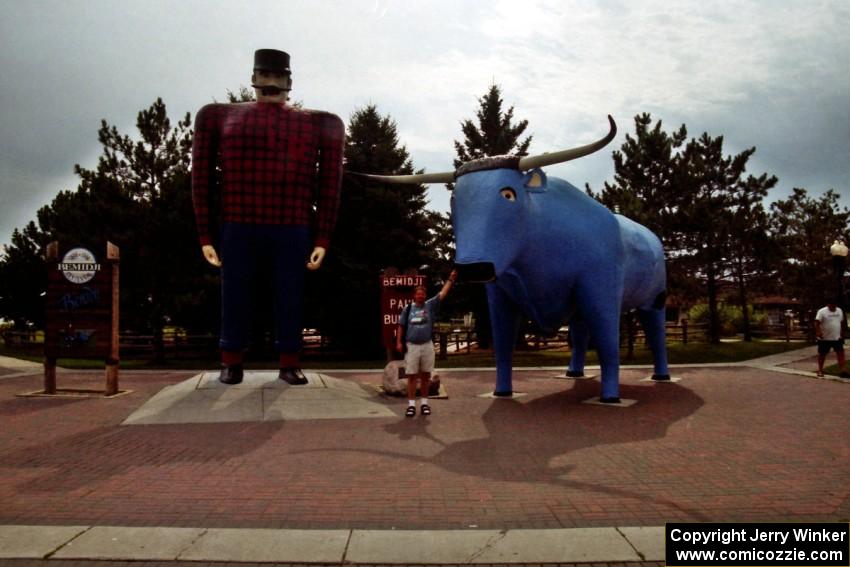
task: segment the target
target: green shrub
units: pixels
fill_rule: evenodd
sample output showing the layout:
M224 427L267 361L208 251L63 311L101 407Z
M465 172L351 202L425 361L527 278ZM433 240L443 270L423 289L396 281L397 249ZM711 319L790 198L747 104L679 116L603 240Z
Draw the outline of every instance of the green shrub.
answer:
M718 316L720 321L721 335L731 336L743 332L743 316L740 306L725 304L718 305ZM700 324L709 324L709 312L708 305L704 303L700 303L695 305L688 310L688 318L691 323ZM751 328L755 326L766 324L767 320L767 313L754 313L752 305L747 306Z

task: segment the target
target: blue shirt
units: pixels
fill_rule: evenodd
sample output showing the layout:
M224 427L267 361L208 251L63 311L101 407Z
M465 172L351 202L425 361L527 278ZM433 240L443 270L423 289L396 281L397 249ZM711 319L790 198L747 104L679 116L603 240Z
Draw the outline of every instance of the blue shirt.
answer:
M439 293L433 297L429 299L421 306L412 303L405 307L399 320L399 324L407 327L405 341L416 344L423 344L431 341L433 334L433 323L435 322L439 304Z

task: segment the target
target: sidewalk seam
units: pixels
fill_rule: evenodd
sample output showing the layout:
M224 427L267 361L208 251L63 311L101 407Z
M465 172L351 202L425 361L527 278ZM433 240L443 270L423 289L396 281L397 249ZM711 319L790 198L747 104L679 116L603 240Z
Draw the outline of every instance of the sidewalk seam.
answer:
M210 528L203 528L203 531L194 539L190 542L182 549L175 555L174 561L179 561L182 555L187 551L193 547L203 536L207 534Z
M507 529L501 529L498 534L486 542L484 546L467 558L466 563L469 564L473 563L475 560L481 556L487 551L495 546L498 542L503 540L506 536L508 531Z
M42 559L48 560L61 549L80 537L86 533L92 530L94 526L86 526L84 530L83 530L67 541L61 544L53 550L44 555Z
M345 565L349 563L347 559L347 555L348 551L353 535L354 529L348 529L349 533L342 556L340 561L340 565Z
M10 379L24 377L32 376L36 376L42 374L42 371L31 371L12 373L6 375L0 376L0 380Z
M621 530L620 526L614 526L614 528L623 538L626 542L634 551L637 554L641 561L646 561L645 555L639 550L635 546L629 539Z

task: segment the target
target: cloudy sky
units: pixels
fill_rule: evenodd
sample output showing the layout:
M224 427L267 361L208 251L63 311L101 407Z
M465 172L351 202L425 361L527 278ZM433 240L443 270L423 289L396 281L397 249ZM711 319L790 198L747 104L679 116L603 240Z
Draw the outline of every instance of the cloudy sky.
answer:
M757 146L748 172L776 174L780 180L770 199L782 198L800 186L816 196L833 187L850 207L850 1L752 1L537 0L533 1L391 0L227 2L208 0L0 0L0 244L8 243L12 230L25 224L62 189L75 189L74 163L93 168L101 151L96 135L101 118L132 134L137 112L162 96L173 120L249 83L254 49L266 46L290 52L294 76L293 97L308 107L332 111L347 121L354 111L371 103L393 118L416 167L432 171L450 170L462 119L473 117L479 99L495 81L518 118L529 120L533 154L592 142L607 132L606 114L613 114L621 130L611 146L588 158L550 168L548 172L597 189L614 174L609 151L620 146L637 113L649 112L670 130L685 123L691 136L724 134L726 154ZM430 190L430 207L446 211L449 198L441 185Z

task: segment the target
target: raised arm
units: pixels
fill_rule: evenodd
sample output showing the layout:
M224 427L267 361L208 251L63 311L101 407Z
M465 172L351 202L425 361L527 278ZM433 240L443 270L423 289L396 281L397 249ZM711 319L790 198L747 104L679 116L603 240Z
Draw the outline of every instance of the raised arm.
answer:
M445 298L449 292L453 284L457 277L457 271L453 270L449 276L443 287L439 293L439 299L441 303Z

